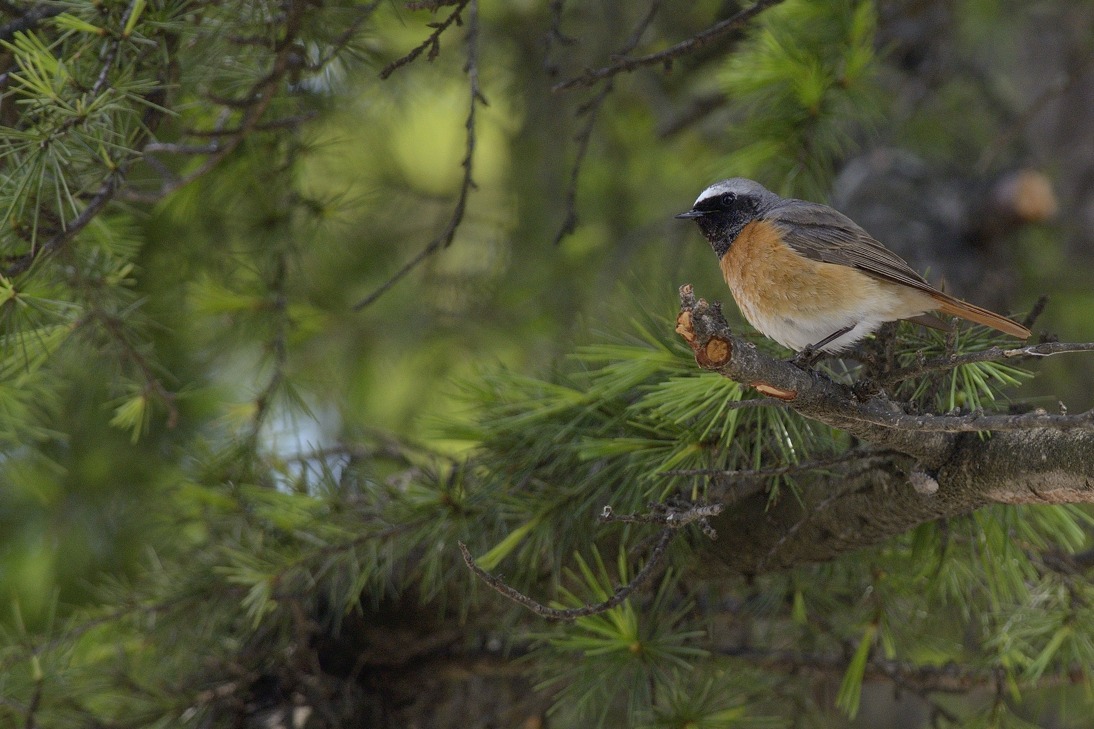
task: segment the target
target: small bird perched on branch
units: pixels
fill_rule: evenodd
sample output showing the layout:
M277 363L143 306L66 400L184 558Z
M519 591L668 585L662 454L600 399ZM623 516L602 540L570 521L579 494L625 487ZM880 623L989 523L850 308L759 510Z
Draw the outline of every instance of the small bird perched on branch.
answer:
M1030 330L1017 322L939 291L845 215L823 204L783 198L750 179L734 178L715 183L701 193L690 210L674 217L695 220L719 258L722 273L744 318L764 335L808 358L814 352L839 353L890 321L905 320L944 330L950 326L928 312L937 311L981 324L1022 339L1030 337Z

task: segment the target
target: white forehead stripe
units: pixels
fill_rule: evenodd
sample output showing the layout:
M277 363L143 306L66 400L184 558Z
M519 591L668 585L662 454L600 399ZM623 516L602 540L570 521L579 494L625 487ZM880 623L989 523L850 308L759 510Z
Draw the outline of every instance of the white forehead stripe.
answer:
M727 192L734 193L739 196L748 196L759 198L772 195L769 191L757 182L744 178L729 178L715 183L711 185L698 196L695 205L706 199L717 196Z
M728 184L728 181L722 181L711 185L707 188L699 195L694 204L696 205L705 199L716 196L731 190L732 185Z

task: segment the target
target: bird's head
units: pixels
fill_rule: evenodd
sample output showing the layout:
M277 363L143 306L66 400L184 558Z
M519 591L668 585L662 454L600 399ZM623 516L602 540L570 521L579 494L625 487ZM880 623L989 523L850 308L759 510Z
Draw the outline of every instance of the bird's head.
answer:
M699 195L691 209L674 217L680 219L695 220L717 254L721 257L728 249L741 230L763 212L779 202L781 198L758 183L744 178L732 178L713 183Z

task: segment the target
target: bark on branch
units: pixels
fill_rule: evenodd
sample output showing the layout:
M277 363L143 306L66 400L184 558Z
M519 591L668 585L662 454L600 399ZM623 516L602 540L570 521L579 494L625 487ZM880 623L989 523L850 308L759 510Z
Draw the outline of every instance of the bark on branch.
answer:
M899 403L880 395L861 398L851 389L819 373L767 356L750 343L733 335L717 306L695 297L689 284L681 288L681 308L676 329L694 350L698 365L777 398L805 416L847 432L891 455L887 458L849 461L801 483L801 499L784 499L772 506L762 492L736 502L711 523L721 538L709 546L735 571L752 574L831 559L841 554L880 542L930 520L963 515L990 503L1094 503L1094 419L1089 412L1076 415L1023 414L1019 415L928 416L907 414ZM984 436L974 430L993 431Z

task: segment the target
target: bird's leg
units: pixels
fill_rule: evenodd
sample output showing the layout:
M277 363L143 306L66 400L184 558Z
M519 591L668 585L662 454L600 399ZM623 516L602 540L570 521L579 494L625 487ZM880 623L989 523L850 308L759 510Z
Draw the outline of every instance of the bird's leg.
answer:
M854 329L855 324L852 324L836 331L814 344L809 345L799 351L791 361L796 365L803 368L809 368L819 357L822 353L821 351L823 347Z
M790 362L795 365L803 369L810 369L823 353L816 350L813 345L808 345L798 352L791 358Z

